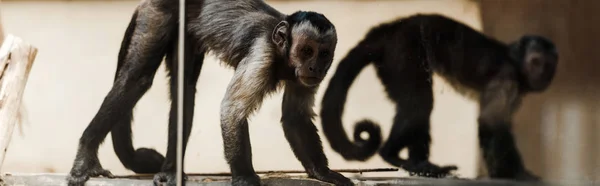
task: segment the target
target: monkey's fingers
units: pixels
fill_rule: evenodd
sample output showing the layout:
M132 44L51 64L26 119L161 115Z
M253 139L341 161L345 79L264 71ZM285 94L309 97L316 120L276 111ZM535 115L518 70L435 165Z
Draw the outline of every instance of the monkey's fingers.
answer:
M407 171L408 171L410 176L415 176L436 178L440 178L445 177L451 174L450 172L458 169L458 167L453 165L445 166L441 166L441 167L432 163L428 161L424 161L416 164L408 164L403 168Z
M90 172L90 177L97 177L101 176L109 178L114 178L114 175L109 171L104 169L100 169L102 168L94 170L91 174Z
M114 175L109 171L104 169L99 166L94 166L94 168L86 169L79 171L72 171L70 175L67 177L67 181L69 186L83 186L87 180L91 177L97 177L101 176L109 178L114 178Z
M440 167L440 168L439 172L443 173L446 172L444 173L448 173L450 172L458 169L458 167L454 165L447 165L449 166L444 166Z
M309 176L315 179L325 182L331 183L337 186L351 186L355 184L352 181L341 174L337 172L327 169L327 171L314 172L314 173L309 174Z
M439 169L433 172L434 177L442 178L443 177L451 176L453 174L450 172L457 170L458 168L459 167L452 165L448 165L450 166L444 166L437 168Z
M172 186L176 185L176 173L174 172L160 172L156 174L155 173L153 180L153 184L156 186L160 186L164 185L168 186ZM184 185L188 178L187 175L186 176L184 172L183 174L183 179L182 177L183 182L182 185Z
M85 175L75 176L76 175L71 175L67 177L68 186L84 186L85 182L89 179L89 176Z

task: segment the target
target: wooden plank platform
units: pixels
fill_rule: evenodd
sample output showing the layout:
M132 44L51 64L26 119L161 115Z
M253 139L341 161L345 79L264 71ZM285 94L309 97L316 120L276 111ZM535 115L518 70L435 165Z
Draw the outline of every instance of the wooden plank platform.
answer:
M536 184L521 182L515 182L503 180L479 180L457 179L448 178L440 179L412 177L405 178L383 177L353 177L352 179L357 186L401 185L449 186L530 186L534 185L545 186L580 185L582 184L570 184L540 183ZM7 173L2 176L2 185L26 186L32 185L59 186L66 185L65 174L13 174ZM308 186L325 186L330 184L307 178L305 175L293 175L282 174L278 175L260 175L264 185L275 186L297 185ZM92 178L85 184L88 186L119 186L123 185L134 186L144 186L153 185L151 179L144 177L143 179L133 176L119 176L119 178ZM186 186L227 186L231 185L229 176L188 176Z

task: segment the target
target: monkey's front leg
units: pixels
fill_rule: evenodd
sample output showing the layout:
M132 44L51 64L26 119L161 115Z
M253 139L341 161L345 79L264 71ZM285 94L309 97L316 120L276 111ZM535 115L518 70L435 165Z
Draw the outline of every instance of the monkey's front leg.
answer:
M333 171L329 169L327 159L323 151L323 148L316 128L312 121L312 117L315 115L312 108L314 104L314 95L316 92L316 87L310 88L299 85L295 83L287 82L284 94L282 109L282 122L285 136L290 144L293 151L296 156L301 162L310 177L314 178L321 181L332 183L336 185L355 185L352 181L339 173Z
M221 105L221 123L225 157L230 167L232 175L232 186L243 185L260 185L260 179L253 168L250 139L248 129L247 117L261 105L264 95L273 90L275 81L270 77L266 77L264 70L268 70L268 63L263 63L259 61L250 63L246 61L240 63L236 70L227 90Z
M540 179L528 171L525 167L515 143L511 128L511 123L512 114L518 105L519 97L516 83L510 81L496 80L490 84L482 94L480 102L480 115L478 119L479 127L479 141L487 167L488 173L491 178L496 178L535 181Z
M260 185L260 179L253 168L252 161L251 147L247 120L245 119L239 121L232 125L226 124L222 124L222 132L224 144L225 154L227 161L230 166L230 169L232 173L232 185L236 186L239 185L251 185L256 186Z

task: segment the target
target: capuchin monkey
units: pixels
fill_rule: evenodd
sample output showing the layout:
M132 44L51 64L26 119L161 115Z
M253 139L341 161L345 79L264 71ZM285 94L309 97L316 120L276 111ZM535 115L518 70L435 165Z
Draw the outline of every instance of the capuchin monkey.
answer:
M386 162L404 169L411 173L429 177L441 177L456 169L456 166L439 166L429 162L430 144L430 117L433 106L432 76L435 72L449 82L453 88L463 95L479 100L479 111L478 124L479 141L490 177L495 178L523 180L536 180L540 179L525 168L515 144L511 128L512 115L516 111L523 96L528 93L544 91L550 84L554 76L558 60L558 55L554 43L540 36L527 35L507 45L484 35L463 24L440 15L427 15L419 14L380 25L370 30L363 40L348 53L340 63L323 97L321 115L323 130L332 148L347 160L365 161L379 150L379 154ZM380 150L381 134L379 126L368 120L362 120L355 126L354 143L350 141L344 131L341 119L348 90L353 81L362 69L373 62L377 73L390 99L396 103L396 116L388 139ZM405 146L409 151L408 160L402 159L398 154ZM360 137L363 132L370 134L368 140Z
M354 185L351 180L336 172L330 170L317 130L312 121L315 114L313 110L315 92L331 65L337 42L336 28L323 14L307 11L298 11L290 15L283 14L260 0L187 0L184 93L184 127L183 142L184 152L191 131L196 85L201 69L205 53L211 51L224 63L235 70L221 104L221 123L225 157L231 169L233 185L260 185L260 180L253 167L247 118L260 107L263 99L280 88L284 89L281 121L285 135L295 155L300 161L310 177L337 185ZM112 177L111 173L102 167L97 156L98 147L111 131L115 151L125 167L137 173L156 173L154 179L155 186L164 182L168 185L176 185L176 124L177 66L177 53L178 3L166 0L145 0L136 9L125 33L118 59L118 65L114 83L98 112L81 136L76 157L68 179L69 185L83 185L90 177L101 176ZM168 150L165 158L153 149L143 148L134 151L131 138L131 128L132 110L136 103L151 86L156 71L165 55L167 68L171 79L170 91L171 107L169 125Z

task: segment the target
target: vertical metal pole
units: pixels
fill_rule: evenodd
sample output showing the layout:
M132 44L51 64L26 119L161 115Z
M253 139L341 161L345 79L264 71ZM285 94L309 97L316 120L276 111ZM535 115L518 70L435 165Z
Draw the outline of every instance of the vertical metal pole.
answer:
M176 172L177 186L181 186L183 182L182 177L183 157L182 159L183 151L183 114L184 110L183 106L184 96L184 73L185 61L184 57L185 51L185 45L184 41L185 37L185 0L179 0L179 19L178 50L178 59L177 84L177 131L176 164Z

